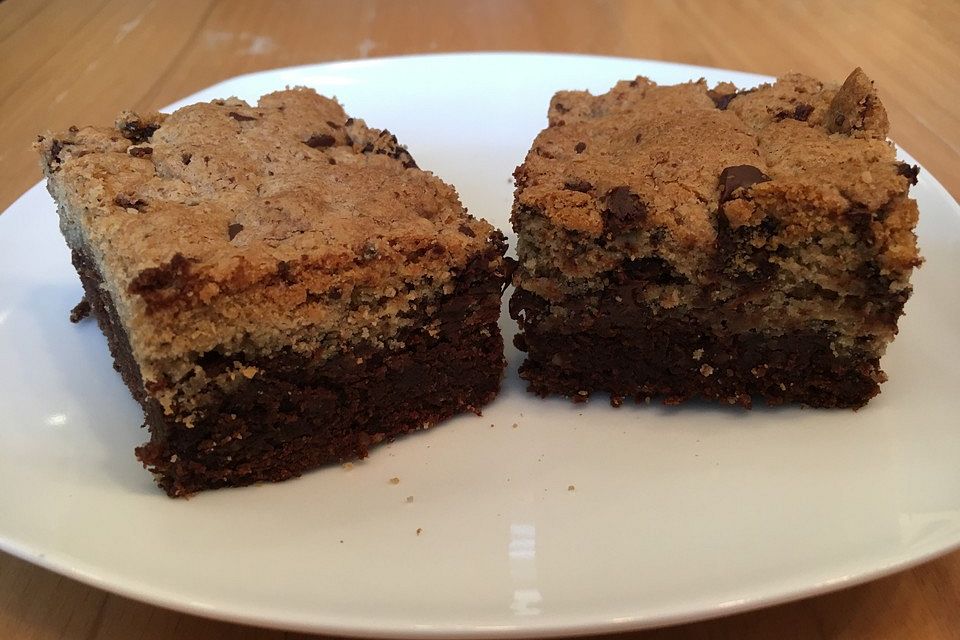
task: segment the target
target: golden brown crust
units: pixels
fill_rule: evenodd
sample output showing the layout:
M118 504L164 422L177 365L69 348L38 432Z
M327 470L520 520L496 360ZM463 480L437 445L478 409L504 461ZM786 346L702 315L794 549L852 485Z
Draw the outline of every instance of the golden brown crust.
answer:
M318 269L332 274L350 267L358 256L376 251L380 258L402 261L405 254L430 245L451 262L461 262L482 244L491 227L466 215L454 190L431 174L416 169L405 151L388 132L367 128L361 120L348 119L339 104L308 89L293 89L264 96L254 108L234 99L188 106L169 116L122 114L115 128L88 127L43 136L38 143L46 171L63 204L79 214L76 221L91 244L110 244L121 279L130 283L148 269L163 268L178 252L190 261L195 282L211 283L224 292L256 284L274 275L281 261L297 269ZM460 221L474 233L471 237L457 230Z
M471 259L486 250L499 233L486 222L468 215L453 188L418 167L393 135L348 117L339 103L300 87L263 96L255 106L234 98L192 105L168 115L122 113L113 127L83 127L41 136L37 144L50 190L59 206L61 227L71 248L85 252L101 272L147 382L186 375L196 355L210 350L254 356L291 343L304 353L329 353L338 346L365 339L387 347L412 308L430 303Z
M644 78L620 82L606 94L594 96L586 92L559 91L550 104L549 127L539 134L517 175L517 205L540 211L554 226L600 238L603 234L604 193L626 186L643 204L644 216L633 228L640 230L661 229L664 252L680 255L694 251L703 258L698 265L705 266L716 245L716 213L719 208L718 178L726 167L753 165L771 179L752 188L756 198L761 191L770 198L788 198L802 190L809 209L833 215L854 209L876 212L907 196L909 181L899 170L892 145L886 139L889 122L870 80L857 68L840 89L799 74L786 75L773 84L742 92L726 82L710 90L704 81L662 87ZM835 126L843 113L843 127Z

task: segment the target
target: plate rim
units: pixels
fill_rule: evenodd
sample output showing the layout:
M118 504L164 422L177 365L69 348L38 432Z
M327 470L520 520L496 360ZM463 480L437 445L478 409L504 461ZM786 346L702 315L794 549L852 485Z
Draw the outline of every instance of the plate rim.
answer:
M697 607L675 607L658 615L631 614L609 618L599 615L578 617L593 620L576 622L551 621L538 618L517 619L516 624L396 624L372 623L360 616L338 618L327 613L320 618L316 616L271 614L269 610L191 600L141 581L118 576L113 571L93 566L68 554L42 552L28 543L0 534L0 550L22 560L93 587L141 602L179 612L227 622L267 628L352 637L397 639L426 638L502 638L563 637L615 633L662 627L723 617L825 594L879 579L917 566L960 549L959 531L951 538L940 540L919 554L898 553L867 570L849 573L836 579L817 582L801 588L783 586L778 591L730 602L715 602ZM229 77L194 92L160 109L168 111L226 85L260 77L318 69L347 73L354 68L421 60L505 58L589 60L671 67L677 70L748 75L771 81L773 76L729 69L669 61L594 54L512 51L464 52L411 54L310 63L249 72ZM939 195L952 204L951 215L960 218L960 206L951 194L930 171L924 169L924 178ZM36 189L44 189L44 181L40 180L15 199L4 212L13 209ZM907 160L919 164L914 157L898 145L897 149Z

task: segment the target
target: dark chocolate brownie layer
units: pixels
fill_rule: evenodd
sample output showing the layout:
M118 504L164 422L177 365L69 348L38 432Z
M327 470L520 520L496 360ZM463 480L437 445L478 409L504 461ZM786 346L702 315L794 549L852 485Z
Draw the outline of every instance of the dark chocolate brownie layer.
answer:
M206 489L288 479L320 465L366 457L369 447L413 430L427 428L462 411L477 412L497 395L505 364L502 339L497 323L502 280L490 276L487 265L504 250L501 244L489 254L478 257L457 277L454 291L437 302L416 326L425 327L434 322L437 331L410 328L397 337L406 346L394 351L377 348L353 348L332 358L318 359L286 349L266 357L241 362L258 370L257 375L225 394L212 384L202 390L213 399L204 407L203 416L189 428L164 413L159 403L147 396L128 342L110 297L102 289L100 277L88 258L74 250L73 259L94 314L106 336L118 370L144 409L152 440L137 449L137 457L156 475L159 485L173 497ZM209 379L243 355L224 355L213 352L197 359Z
M786 333L751 330L733 333L714 333L714 324L679 315L659 317L621 297L621 303L605 298L596 310L596 321L581 319L561 324L542 320L548 302L525 291L510 300L511 315L520 322L521 332L515 338L515 345L529 355L520 369L520 377L529 382L530 390L544 397L555 392L583 402L595 391L610 393L612 405L619 406L626 397L639 401L662 395L667 404L676 404L697 397L750 408L754 394L771 404L798 402L817 407L860 407L879 392L879 386L886 378L874 353L854 350L839 357L829 347L837 335L827 325Z

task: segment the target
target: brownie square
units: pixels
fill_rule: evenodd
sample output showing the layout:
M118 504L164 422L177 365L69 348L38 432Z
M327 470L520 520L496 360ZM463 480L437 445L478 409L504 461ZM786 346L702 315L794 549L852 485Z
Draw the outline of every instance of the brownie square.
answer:
M550 103L548 128L541 132L518 170L512 221L519 238L511 313L521 326L516 345L528 355L520 371L532 391L586 400L593 392L608 392L615 406L630 396L643 401L659 395L672 404L696 397L749 407L755 397L773 404L793 402L822 407L860 407L876 394L886 377L879 360L897 332L897 321L911 292L910 274L920 264L914 231L919 211L908 193L918 169L897 161L888 137L888 118L871 81L858 68L838 87L795 73L748 91L724 83L710 90L704 81L662 87L644 78L620 82L605 95L563 90Z
M497 394L505 365L498 320L506 270L504 237L490 225L467 214L454 189L418 166L394 136L346 115L338 103L305 88L264 95L254 107L236 98L192 105L168 115L124 113L114 127L84 127L42 136L36 144L87 301L106 336L118 370L143 409L151 440L135 452L169 496L178 496L210 488L287 479L322 464L364 457L372 445L437 423L462 411L478 411Z

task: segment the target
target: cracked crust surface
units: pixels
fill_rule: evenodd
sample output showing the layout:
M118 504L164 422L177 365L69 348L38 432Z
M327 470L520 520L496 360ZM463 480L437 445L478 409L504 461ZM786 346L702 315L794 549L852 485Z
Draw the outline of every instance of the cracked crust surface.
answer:
M640 237L630 246L613 238L629 233L656 232L658 255L668 258L684 274L694 279L710 269L710 259L717 249L719 196L718 178L727 167L752 166L770 179L746 187L751 197L726 208L730 223L737 228L759 219L765 206L802 202L804 211L783 211L795 235L808 234L819 224L829 224L847 211L868 216L886 208L899 212L879 230L885 245L882 258L891 269L907 269L918 260L912 229L916 222L916 206L906 197L910 182L887 139L889 121L870 80L857 68L840 88L800 74L790 74L769 85L739 92L729 83L710 89L704 81L662 87L644 78L620 82L607 93L596 97L584 91L561 91L550 101L549 126L538 135L517 175L515 226L520 208L535 210L556 230L570 231L590 240L615 240L603 248L587 251L574 263L553 260L570 278L587 277L605 270L625 256L647 254ZM635 201L611 205L611 198L626 191ZM619 223L611 224L611 212L618 210Z

